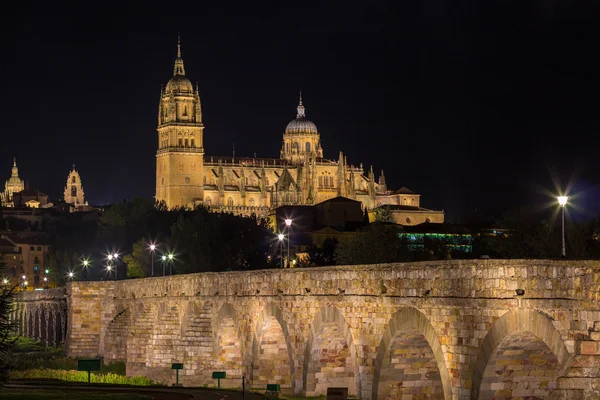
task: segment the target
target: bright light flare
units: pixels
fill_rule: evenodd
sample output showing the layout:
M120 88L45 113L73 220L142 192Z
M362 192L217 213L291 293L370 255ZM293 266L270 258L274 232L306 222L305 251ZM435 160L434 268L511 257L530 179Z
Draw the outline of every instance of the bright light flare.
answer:
M72 272L68 272L68 275L69 279L73 279L74 275L74 273Z
M161 257L162 261L166 261L167 257L168 256L164 255Z
M279 240L282 241L283 241L284 237L284 235L280 233L280 234L277 235Z
M567 204L568 198L568 196L558 196L557 199L560 206L563 207Z
M109 259L107 260L112 260L113 259L113 255L112 254L108 254L107 258Z
M5 285L8 284L8 280L9 279L5 278L4 277L3 282Z
M90 263L89 260L85 259L87 260L83 260L83 265L84 267L88 267Z
M287 225L288 227L291 226L292 222L292 219L288 219L290 218L286 219L285 220L286 227Z
M168 254L168 256L167 256L169 260L173 260L174 255L172 254Z
M151 244L150 244L149 248L151 251L155 251L156 247L157 246L153 243Z

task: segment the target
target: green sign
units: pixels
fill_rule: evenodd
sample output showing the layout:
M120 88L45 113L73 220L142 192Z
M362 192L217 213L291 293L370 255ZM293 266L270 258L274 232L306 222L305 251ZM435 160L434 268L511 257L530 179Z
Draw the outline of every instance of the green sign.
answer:
M212 373L212 378L215 379L226 379L226 372L219 371L215 371L213 372Z
M280 384L267 384L267 391L280 391Z
M175 370L178 370L183 369L183 363L172 363L172 367L171 368Z
M79 360L78 361L78 371L100 371L101 369L101 360L99 359L81 359Z
M88 384L91 380L91 372L89 371L100 371L101 369L101 360L99 359L81 359L79 360L78 361L78 371L87 371L88 373Z

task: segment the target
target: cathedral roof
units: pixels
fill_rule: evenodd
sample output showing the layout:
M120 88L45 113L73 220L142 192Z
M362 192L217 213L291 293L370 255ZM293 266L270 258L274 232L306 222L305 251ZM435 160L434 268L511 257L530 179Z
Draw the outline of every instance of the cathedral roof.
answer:
M13 161L13 165L11 173L11 176L6 183L9 186L17 186L21 184L22 182L18 174L18 168L16 164L16 157Z
M318 133L316 125L311 121L306 118L305 111L305 107L303 106L301 93L299 103L297 110L297 115L296 119L290 122L287 126L285 130L285 134L316 134Z

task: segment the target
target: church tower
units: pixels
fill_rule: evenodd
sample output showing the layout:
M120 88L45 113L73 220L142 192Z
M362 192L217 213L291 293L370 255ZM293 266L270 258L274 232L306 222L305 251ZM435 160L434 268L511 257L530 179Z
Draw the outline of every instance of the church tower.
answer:
M75 206L80 206L87 205L84 199L84 192L81 178L78 172L75 168L75 164L73 164L73 168L69 174L64 192L64 199L65 203L71 204Z
M204 197L203 188L203 159L204 155L202 114L198 86L194 89L191 82L185 75L184 63L181 54L181 45L178 39L177 50L177 57L175 61L173 76L161 92L158 114L158 144L156 170L156 202L164 201L169 209L179 206L190 207L202 203Z
M0 194L1 205L4 207L13 207L13 194L24 190L24 182L20 178L18 172L18 168L16 162L16 157L13 160L13 165L11 173L11 177L5 182L5 188L4 192Z

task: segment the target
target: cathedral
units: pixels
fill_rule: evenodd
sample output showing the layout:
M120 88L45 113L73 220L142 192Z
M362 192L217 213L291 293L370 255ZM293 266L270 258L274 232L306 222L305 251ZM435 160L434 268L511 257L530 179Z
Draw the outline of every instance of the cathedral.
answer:
M317 126L307 118L301 94L295 118L285 128L281 150L278 158L234 157L218 157L206 155L203 144L204 125L198 86L194 87L186 75L179 41L173 76L161 90L158 114L158 148L156 156L156 201L164 201L168 208L204 205L217 212L229 212L239 215L266 215L271 210L283 205L313 205L335 197L342 196L360 201L365 209L371 209L384 205L401 206L419 212L422 222L443 222L443 212L420 209L420 196L405 188L395 191L388 190L383 172L376 178L372 165L367 171L361 166L350 165L341 151L336 159L325 159Z

